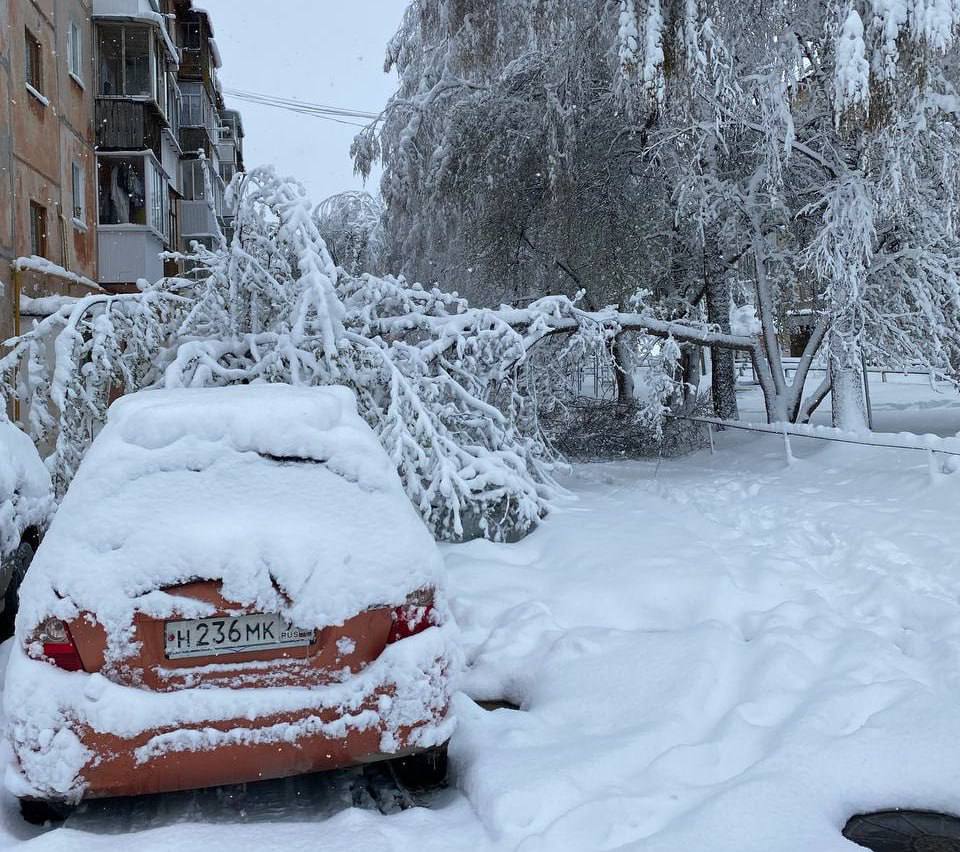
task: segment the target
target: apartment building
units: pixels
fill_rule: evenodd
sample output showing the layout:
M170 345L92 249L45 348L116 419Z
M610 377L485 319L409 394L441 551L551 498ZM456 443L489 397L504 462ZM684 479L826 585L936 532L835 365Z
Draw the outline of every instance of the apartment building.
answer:
M27 271L14 277L12 267L14 259L38 255L92 282L97 279L97 228L94 137L94 51L92 41L91 0L0 0L0 291L0 341L15 333L19 324L19 290L29 296L86 294L91 287Z
M217 230L230 228L223 202L225 184L242 165L243 128L239 113L226 109L217 73L221 63L209 15L186 0L0 0L0 284L4 285L0 333L4 340L15 332L19 316L11 266L15 258L39 255L89 283L85 286L31 271L15 276L28 295L82 295L97 285L113 293L132 290L140 279L151 281L182 271L176 260L163 260L162 253L187 249L193 239L211 245Z
M232 164L241 163L242 126L237 113L226 110L217 73L221 63L209 15L186 0L92 0L98 65L96 107L98 178L99 282L109 290L131 289L139 277L152 281L181 271L175 260L161 261L161 253L185 250L194 239L210 246L219 229L226 227L223 199L225 187L218 143L222 135L235 142Z
M180 233L184 245L195 240L210 247L218 229L224 227L224 182L220 156L221 130L232 125L224 125L225 106L217 72L222 65L209 13L193 8L189 0L177 0L177 23L181 57L178 79L182 103L180 119L182 201L180 207Z
M176 83L179 55L171 25L172 7L156 0L93 0L93 18L97 68L95 107L97 174L98 268L100 284L111 290L133 288L138 279L157 280L165 274L161 252L176 248L176 206L180 152L177 130L179 106Z

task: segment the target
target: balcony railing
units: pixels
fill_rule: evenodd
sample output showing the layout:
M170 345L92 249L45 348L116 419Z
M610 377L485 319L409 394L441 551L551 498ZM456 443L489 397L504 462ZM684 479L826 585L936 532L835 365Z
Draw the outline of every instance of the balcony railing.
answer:
M96 146L102 150L121 150L130 151L148 148L159 155L162 123L153 104L147 102L115 99L103 99L97 98L95 107L96 123Z
M180 229L184 238L196 238L217 235L217 221L206 200L188 201L183 199L180 203Z

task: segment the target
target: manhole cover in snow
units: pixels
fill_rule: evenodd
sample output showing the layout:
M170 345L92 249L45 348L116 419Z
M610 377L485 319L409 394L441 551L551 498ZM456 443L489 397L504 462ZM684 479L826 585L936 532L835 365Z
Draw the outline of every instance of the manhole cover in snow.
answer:
M843 835L848 839L875 852L960 852L960 818L932 812L899 810L890 810L869 814L858 815L850 819L843 831Z

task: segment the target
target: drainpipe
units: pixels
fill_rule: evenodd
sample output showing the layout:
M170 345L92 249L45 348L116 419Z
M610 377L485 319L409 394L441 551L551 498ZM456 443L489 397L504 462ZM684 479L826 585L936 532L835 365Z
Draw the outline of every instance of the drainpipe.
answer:
M20 304L21 282L21 277L22 273L15 261L13 265L12 278L14 328L15 336L19 338L21 331ZM14 399L14 420L20 422L20 404L19 399Z

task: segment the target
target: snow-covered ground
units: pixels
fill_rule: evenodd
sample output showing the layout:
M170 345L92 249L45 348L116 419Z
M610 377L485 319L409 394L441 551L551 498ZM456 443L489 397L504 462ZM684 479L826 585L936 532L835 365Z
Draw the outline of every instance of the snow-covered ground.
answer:
M143 817L99 811L73 817L66 827L42 833L19 824L12 800L3 801L0 842L37 849L117 849L118 833L136 832L135 848L263 848L293 850L513 850L555 852L625 849L662 852L856 852L839 831L851 813L900 805L960 812L960 485L960 474L932 476L925 453L828 444L795 437L791 465L777 436L727 432L717 436L717 451L671 460L577 466L565 481L572 494L536 533L514 546L478 542L444 548L454 605L471 665L456 703L460 723L452 744L453 788L437 794L429 805L389 816L350 805L337 781L314 782L290 808L198 806L175 796ZM914 382L893 380L873 385L877 428L953 435L960 431L960 397ZM510 701L522 709L483 710L472 699ZM744 420L760 407L754 390L743 393Z

